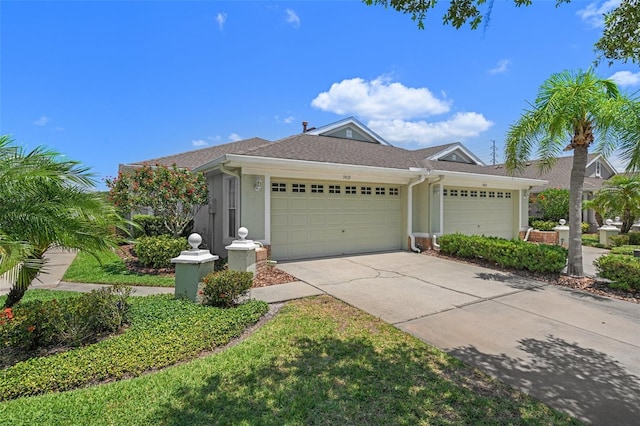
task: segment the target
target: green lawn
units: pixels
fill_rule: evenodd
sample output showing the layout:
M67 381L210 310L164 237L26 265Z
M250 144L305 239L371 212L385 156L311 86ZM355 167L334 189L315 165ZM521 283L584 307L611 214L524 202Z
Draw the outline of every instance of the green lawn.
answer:
M124 284L134 286L151 286L174 287L174 277L168 276L135 274L127 270L123 261L118 255L110 251L105 251L99 255L100 263L92 256L83 252L79 252L77 256L63 277L63 281L73 282L107 284Z
M243 342L224 351L138 378L62 393L17 399L0 404L0 419L7 425L92 425L117 424L138 425L204 425L219 424L268 425L347 424L380 425L474 424L552 425L579 424L577 421L469 367L440 351L365 313L327 296L289 302L275 317Z

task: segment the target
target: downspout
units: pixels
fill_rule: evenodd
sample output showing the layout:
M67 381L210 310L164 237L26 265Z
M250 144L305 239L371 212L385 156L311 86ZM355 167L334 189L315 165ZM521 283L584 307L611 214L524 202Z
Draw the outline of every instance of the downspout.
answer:
M412 223L412 198L413 200L412 191L413 187L425 181L427 177L426 175L421 175L416 181L412 182L408 185L408 203L407 230L409 235L410 241L410 249L416 253L420 253L421 251L415 244L415 235L413 234Z
M237 178L240 179L240 175L238 172L234 172L230 170L225 168L224 164L220 164L219 167L221 172L223 173Z
M436 240L437 237L434 233L432 236L432 247L437 249L441 248L440 247ZM439 175L437 179L430 183L431 184L429 186L430 190L433 185L438 183L443 180L444 176L443 175Z

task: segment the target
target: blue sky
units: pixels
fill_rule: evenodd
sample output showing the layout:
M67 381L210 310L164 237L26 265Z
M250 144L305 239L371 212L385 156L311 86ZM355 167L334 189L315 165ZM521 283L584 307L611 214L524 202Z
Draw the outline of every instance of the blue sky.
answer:
M557 9L553 0L537 0L528 8L516 8L511 1L496 0L486 30L453 29L440 23L446 1L428 14L425 30L419 30L409 17L381 7L367 7L358 0L348 1L68 1L4 1L0 3L0 134L9 134L28 149L43 144L93 168L100 189L104 189L103 178L116 175L118 164L154 158L255 136L273 140L300 133L302 120L318 127L353 115L394 145L413 149L460 140L488 164L492 161L492 140L497 144L497 161L501 163L504 135L535 96L539 85L554 72L590 67L594 59L593 45L602 33L601 13L615 5L616 1L574 1ZM630 94L640 88L640 69L635 64L620 64L598 66L599 75L613 78Z

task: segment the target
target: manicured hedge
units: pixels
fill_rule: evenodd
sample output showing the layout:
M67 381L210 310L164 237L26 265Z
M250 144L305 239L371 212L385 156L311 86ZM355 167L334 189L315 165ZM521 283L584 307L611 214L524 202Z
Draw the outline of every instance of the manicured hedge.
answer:
M440 249L443 253L458 257L472 259L481 259L495 263L499 266L541 273L559 273L566 266L567 250L559 246L545 245L538 245L522 241L501 239L496 237L472 236L457 234L449 234L443 236L439 239Z
M195 357L201 352L228 343L232 338L236 337L268 311L268 304L253 300L233 309L222 309L197 305L189 301L177 300L171 295L146 296L129 298L131 325L124 333L91 345L44 357L31 358L0 371L0 400L7 400L25 396L73 389L97 382L138 376L146 371L165 367Z
M640 245L621 245L623 246L614 247L610 250L610 254L628 255L633 256L634 254L634 250L638 250L640 249Z
M611 287L616 288L621 288L626 290L635 289L640 290L640 258L635 257L622 254L612 254L603 256L593 261L598 271L598 276L608 279L612 281Z
M134 247L135 253L141 263L154 268L168 268L172 266L171 259L179 256L182 250L186 250L189 246L185 237L175 238L169 235L162 235L154 237L141 237L137 239Z

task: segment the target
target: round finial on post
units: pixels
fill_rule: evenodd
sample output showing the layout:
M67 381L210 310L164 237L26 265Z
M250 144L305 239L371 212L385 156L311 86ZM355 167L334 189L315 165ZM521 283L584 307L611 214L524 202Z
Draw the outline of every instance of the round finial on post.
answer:
M563 226L566 224L566 220L562 219L560 219L559 222L560 225Z
M611 219L606 219L605 223L606 223L607 226L611 226L613 222L613 220Z
M620 222L620 217L618 216L616 216L614 221L616 222Z
M248 230L246 227L242 227L238 229L238 234L241 240L245 240L248 234Z
M189 235L188 240L189 245L191 246L191 250L195 251L196 249L197 251L199 246L202 242L202 238L199 234L195 233L193 233Z

